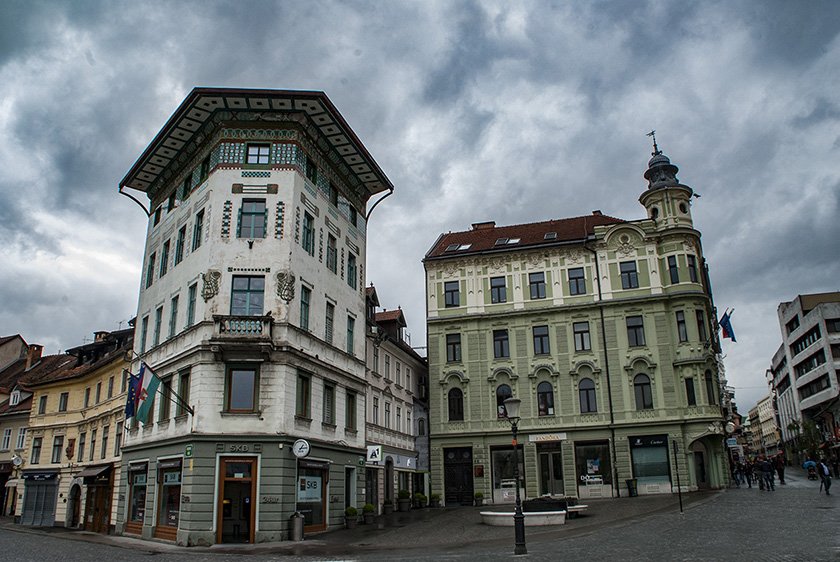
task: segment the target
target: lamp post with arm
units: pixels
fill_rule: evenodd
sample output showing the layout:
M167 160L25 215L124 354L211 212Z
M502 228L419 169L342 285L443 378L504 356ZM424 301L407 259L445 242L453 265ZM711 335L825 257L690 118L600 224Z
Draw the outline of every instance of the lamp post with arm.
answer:
M514 456L515 498L514 529L515 531L515 546L514 555L521 555L527 554L525 538L525 517L522 511L520 492L520 483L519 460L517 438L518 423L520 419L520 410L521 400L517 398L509 398L504 401L505 417L511 425Z

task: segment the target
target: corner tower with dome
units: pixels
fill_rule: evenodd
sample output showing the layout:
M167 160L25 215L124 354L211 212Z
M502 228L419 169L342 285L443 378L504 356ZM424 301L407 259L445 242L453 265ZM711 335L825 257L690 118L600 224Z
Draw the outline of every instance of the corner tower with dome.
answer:
M721 374L710 284L700 239L691 217L692 189L678 182L677 169L655 144L645 175L648 185L638 200L646 209L646 218L625 220L600 213L507 226L477 221L469 231L442 233L425 255L433 492L439 492L447 505L471 504L477 491L490 503L513 503L515 494L514 462L520 462L521 496L563 495L584 498L670 493L680 485L685 490L724 487L728 481L723 429ZM503 403L511 395L522 400L518 446L514 452Z

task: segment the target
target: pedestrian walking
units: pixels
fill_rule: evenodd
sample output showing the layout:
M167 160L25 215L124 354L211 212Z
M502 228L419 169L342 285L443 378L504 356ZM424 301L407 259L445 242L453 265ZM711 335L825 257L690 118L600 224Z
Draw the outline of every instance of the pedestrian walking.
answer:
M760 464L765 489L768 491L775 491L775 487L773 473L773 466L771 462L764 456Z
M830 495L831 479L831 474L828 463L828 461L824 456L817 465L817 470L821 478L820 493L824 488L826 495Z
M781 453L774 457L774 467L779 478L780 485L785 485L784 473L785 469L785 464L784 459Z
M746 460L743 466L744 473L745 475L745 479L750 489L752 488L752 485L754 476L753 465L750 460Z

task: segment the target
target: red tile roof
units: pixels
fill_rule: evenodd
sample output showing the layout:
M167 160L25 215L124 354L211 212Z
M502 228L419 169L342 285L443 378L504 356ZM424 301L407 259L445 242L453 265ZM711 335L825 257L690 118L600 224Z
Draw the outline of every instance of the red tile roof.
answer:
M375 313L375 321L378 323L382 323L395 321L399 322L401 326L406 326L406 323L403 312L400 308L395 310L378 312Z
M519 249L551 246L576 241L582 241L594 234L595 226L616 224L626 222L621 219L597 213L585 216L531 223L497 227L493 222L474 224L472 230L460 232L452 232L441 235L426 255L425 260L448 258L487 252L498 252ZM519 241L512 243L496 243L504 239Z

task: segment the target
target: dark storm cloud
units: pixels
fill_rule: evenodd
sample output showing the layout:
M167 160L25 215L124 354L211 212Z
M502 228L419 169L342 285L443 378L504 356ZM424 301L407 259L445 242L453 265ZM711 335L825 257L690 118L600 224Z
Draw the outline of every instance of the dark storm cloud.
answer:
M324 89L398 188L370 217L367 271L386 307L403 306L417 345L424 336L423 254L442 231L465 229L480 219L509 224L588 214L594 209L630 220L645 215L637 200L651 146L644 134L655 127L665 152L680 168L679 178L704 196L693 204L695 225L701 229L719 306L738 306L739 343L728 351L727 366L738 386L758 386L778 338L774 306L800 293L836 289L838 222L837 122L840 94L836 68L839 4L628 2L212 2L0 2L0 163L6 172L0 176L0 302L16 302L0 315L0 334L24 332L30 340L72 346L91 331L123 320L135 306L146 219L133 203L115 193L118 181L193 86ZM100 303L89 297L93 280ZM759 397L756 389L741 404Z

